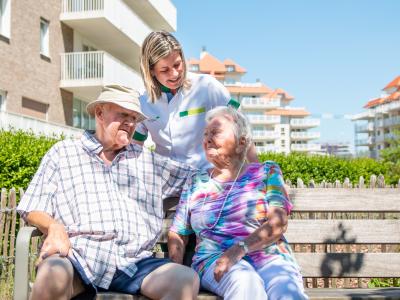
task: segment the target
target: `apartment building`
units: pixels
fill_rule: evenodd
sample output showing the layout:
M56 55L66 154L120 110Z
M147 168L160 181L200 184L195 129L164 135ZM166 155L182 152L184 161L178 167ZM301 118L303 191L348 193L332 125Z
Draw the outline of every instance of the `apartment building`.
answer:
M294 98L281 88L272 89L261 82L249 83L241 83L242 77L246 74L246 70L231 59L219 60L207 52L203 50L200 55L200 59L193 58L188 60L188 64L190 72L210 74L225 85L234 99L240 102L240 108L248 118L252 128L253 139L255 143L257 151L261 153L267 151L288 153L292 151L308 152L312 153L320 150L320 145L311 142L320 137L320 133L315 131L310 131L310 129L320 126L320 119L309 118L310 113L303 108L299 108L291 107L290 105Z
M176 7L168 0L21 0L17 1L7 0L0 0L0 127L6 128L11 125L16 128L31 129L36 132L53 132L71 135L80 134L81 129L93 128L94 122L85 111L86 104L97 96L104 85L119 84L144 90L139 69L139 55L142 42L151 31L163 29L169 31L176 31Z
M364 105L365 111L361 113L354 115L352 119L355 123L355 141L356 151L359 152L368 151L370 157L375 158L379 158L379 151L390 146L390 140L394 137L393 132L396 130L400 130L400 76L398 76L394 79L383 88L381 96L370 100Z

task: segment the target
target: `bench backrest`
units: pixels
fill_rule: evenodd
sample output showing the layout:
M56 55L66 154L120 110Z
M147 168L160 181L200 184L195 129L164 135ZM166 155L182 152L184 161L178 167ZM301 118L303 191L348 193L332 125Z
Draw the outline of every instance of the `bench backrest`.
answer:
M337 277L348 278L355 277L359 278L382 277L400 277L400 189L396 188L373 189L315 188L290 189L289 194L294 205L294 209L285 236L292 245L297 260L302 269L303 277L333 278ZM172 220L173 213L165 220L165 229L160 241L161 245L166 242L166 234ZM174 206L168 211L173 212Z

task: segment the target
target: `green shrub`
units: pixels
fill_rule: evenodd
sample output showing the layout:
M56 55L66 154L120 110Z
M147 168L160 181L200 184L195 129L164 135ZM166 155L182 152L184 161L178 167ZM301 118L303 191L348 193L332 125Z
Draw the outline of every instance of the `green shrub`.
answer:
M297 178L301 178L305 184L308 184L312 178L317 184L323 181L334 183L337 179L342 183L347 176L353 184L358 183L360 176L363 176L367 185L371 175L379 175L381 174L385 176L385 182L389 184L393 184L397 183L399 174L393 174L393 169L389 170L389 165L385 163L368 158L341 158L332 156L310 155L293 152L289 154L275 153L264 153L259 155L260 161L271 160L277 162L281 168L286 181L288 178L292 183L296 183Z
M36 136L31 132L25 132L21 130L16 130L6 131L0 128L0 188L4 188L9 189L13 187L26 189L33 176L37 170L43 156L53 144L62 138L56 136L52 137L40 136Z

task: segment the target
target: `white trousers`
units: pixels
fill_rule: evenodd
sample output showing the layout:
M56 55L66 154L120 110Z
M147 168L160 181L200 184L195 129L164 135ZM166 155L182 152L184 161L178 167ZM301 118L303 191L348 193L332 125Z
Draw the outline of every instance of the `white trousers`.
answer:
M304 291L302 277L298 270L293 265L281 258L277 258L268 263L261 268L257 270L246 261L242 259L237 263L224 275L219 283L215 280L213 272L215 267L215 263L210 266L204 273L201 280L202 287L222 297L226 300L281 300L306 300L308 298Z

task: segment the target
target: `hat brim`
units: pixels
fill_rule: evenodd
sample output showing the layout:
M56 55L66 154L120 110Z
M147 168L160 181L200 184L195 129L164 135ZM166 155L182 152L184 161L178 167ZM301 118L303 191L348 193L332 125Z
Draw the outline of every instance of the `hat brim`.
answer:
M136 113L138 115L138 119L137 122L141 122L149 118L141 112L140 107L132 103L127 102L123 103L116 103L113 101L100 100L96 100L91 102L86 106L86 109L89 115L93 117L95 116L95 107L100 104L105 104L109 103L114 104L118 106Z

